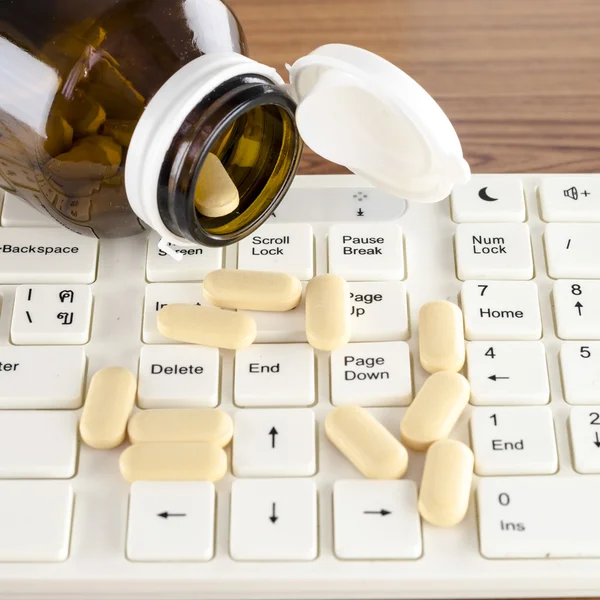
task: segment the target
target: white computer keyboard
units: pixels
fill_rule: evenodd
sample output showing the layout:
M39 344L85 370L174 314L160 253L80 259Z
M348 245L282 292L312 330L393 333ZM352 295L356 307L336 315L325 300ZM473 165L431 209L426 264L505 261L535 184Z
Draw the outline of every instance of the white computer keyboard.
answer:
M154 236L98 242L68 233L7 195L4 201L0 241L0 597L186 599L550 597L600 595L600 176L477 175L448 202L409 206L363 184L354 176L298 177L292 191L270 222L236 248L189 250L179 263L158 250ZM323 420L334 404L365 405L397 437L401 416L426 377L418 361L417 313L424 302L441 298L459 302L464 312L468 348L466 373L472 387L472 401L451 436L471 444L476 457L474 492L466 519L454 528L440 529L421 522L415 505L424 455L411 451L407 476L396 482L367 481L334 449L324 435ZM88 380L99 368L118 364L139 373L138 408L218 406L234 417L235 431L228 475L214 486L205 482L139 482L130 487L119 475L119 452L93 450L77 442L77 420ZM158 308L172 302L203 303L201 279L209 270L237 265L241 268L283 270L306 280L329 269L348 278L352 295L352 344L331 354L314 351L305 341L302 305L289 313L257 313L258 343L238 353L166 343L155 327Z

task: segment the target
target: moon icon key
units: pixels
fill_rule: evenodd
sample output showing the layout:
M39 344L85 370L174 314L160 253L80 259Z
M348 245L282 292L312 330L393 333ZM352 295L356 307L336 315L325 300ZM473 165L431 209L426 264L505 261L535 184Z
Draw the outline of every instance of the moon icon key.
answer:
M481 199L487 202L493 202L498 201L498 198L491 197L487 192L487 186L482 188L481 188L478 193L480 199Z

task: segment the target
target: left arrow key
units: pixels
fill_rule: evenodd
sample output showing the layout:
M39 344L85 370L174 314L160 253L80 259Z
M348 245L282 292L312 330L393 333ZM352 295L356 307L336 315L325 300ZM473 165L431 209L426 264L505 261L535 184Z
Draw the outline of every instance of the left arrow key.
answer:
M139 481L132 484L130 494L128 531L127 540L127 558L132 561L208 561L214 556L215 487L211 482L201 481ZM164 510L170 506L174 510Z
M163 511L165 512L159 513L156 515L164 519L167 519L171 517L183 517L188 516L184 513L170 513L167 511Z

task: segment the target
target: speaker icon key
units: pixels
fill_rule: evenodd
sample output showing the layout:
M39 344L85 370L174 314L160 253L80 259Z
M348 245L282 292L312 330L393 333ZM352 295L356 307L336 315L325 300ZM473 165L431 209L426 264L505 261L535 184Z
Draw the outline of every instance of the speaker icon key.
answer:
M563 190L564 196L572 199L573 200L578 200L580 193L576 187L574 185L573 187ZM585 190L581 192L582 193L580 194L586 197L592 194L586 190Z

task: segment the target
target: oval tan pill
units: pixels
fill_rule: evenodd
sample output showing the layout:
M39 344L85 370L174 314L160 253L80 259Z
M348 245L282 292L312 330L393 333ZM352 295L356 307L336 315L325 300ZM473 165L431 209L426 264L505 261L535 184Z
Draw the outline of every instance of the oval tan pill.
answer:
M451 371L458 372L463 367L465 359L465 348L463 318L462 312L457 305L447 301L435 301L424 304L419 311L419 338L420 360L422 367L431 374L440 371Z
M117 447L124 441L128 419L134 405L137 385L135 376L129 370L119 367L109 367L100 370L92 377L81 416L79 428L82 440L89 446L99 449L109 449Z
M467 511L470 499L474 460L473 454L469 447L459 441L447 439L436 442L429 449L426 455L418 502L418 508L423 519L435 526L444 527L454 526L462 521Z
M221 447L226 446L231 440L233 433L233 423L231 417L226 413L218 409L201 408L197 409L151 409L138 412L130 420L128 426L128 433L131 443L196 442L202 442L213 443Z
M221 447L211 443L144 443L131 445L120 455L120 471L125 480L132 482L140 480L161 481L218 481L227 473L227 455Z
M239 191L219 159L216 155L209 153L205 159L197 182L194 202L197 209L202 215L213 218L230 214L239 206Z
M291 310L299 305L302 295L302 285L299 279L285 273L227 269L221 269L209 273L205 278L203 284L203 293L206 301L221 308L279 312Z
M316 349L330 351L343 347L350 340L350 325L349 292L348 285L342 277L327 274L315 277L308 284L306 290L306 331L308 343Z
M470 399L470 387L468 381L460 374L442 371L430 376L425 382L404 415L400 426L401 440L409 448L420 451L424 451L433 443L448 436Z
M215 307L200 306L183 304L171 304L162 308L157 315L157 326L160 333L169 339L194 344L236 350L249 346L254 342L256 335L256 323L248 314L225 310Z
M393 435L366 410L358 406L344 406L335 408L328 414L325 423L326 435L335 447L367 478L374 479L397 479L403 476L408 464L408 455L406 450Z

